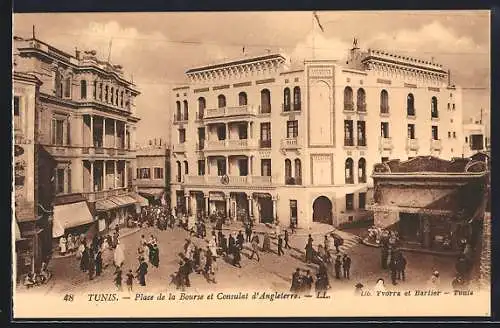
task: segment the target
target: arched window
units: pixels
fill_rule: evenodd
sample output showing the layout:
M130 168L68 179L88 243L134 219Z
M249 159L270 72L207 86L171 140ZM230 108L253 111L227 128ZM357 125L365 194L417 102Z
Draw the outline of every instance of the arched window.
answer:
M123 107L124 105L124 93L125 92L121 91L120 96L120 107Z
M292 168L291 161L288 159L286 159L285 162L285 183L288 184L293 184L291 183L292 177Z
M389 104L388 93L386 90L382 90L380 94L380 112L383 113L389 113Z
M175 121L177 121L182 120L182 116L181 105L180 101L176 101L176 110Z
M364 158L360 158L358 162L358 179L359 183L366 183L366 161Z
M118 106L119 104L119 92L118 87L115 92L115 106Z
M433 96L431 99L431 117L434 118L438 118L438 104L437 97Z
M261 113L271 113L271 98L270 91L267 89L263 89L261 92Z
M187 122L189 115L188 104L187 100L185 100L183 101L184 109L184 120L186 120Z
M366 96L365 91L363 88L359 88L357 92L357 110L360 112L366 112Z
M301 185L301 163L300 159L296 158L294 162L295 168L295 180L296 184Z
M344 110L347 111L352 111L354 110L353 97L353 92L352 88L348 86L344 90Z
M109 101L109 88L106 84L105 88L104 101L107 102Z
M283 107L283 111L290 111L290 90L289 88L285 88L284 91L284 98Z
M415 116L414 98L414 95L411 93L409 93L407 97L407 115L410 116Z
M103 84L101 83L99 83L99 100L102 101L103 99Z
M200 97L199 99L198 97L198 114L200 119L203 119L204 115L204 113L206 106L206 101L204 97Z
M345 163L345 183L348 184L352 184L354 183L353 170L353 161L351 158L347 158L347 159Z
M218 108L222 108L226 107L226 97L222 94L218 96Z
M238 105L241 106L246 106L248 104L247 101L247 94L244 92L240 92L238 95Z
M179 161L176 162L177 166L177 182L181 182L182 171L181 162Z
M300 111L301 109L301 92L300 87L296 86L293 90L293 109L296 111Z
M113 105L114 101L114 89L115 88L111 87L110 92L110 103L112 103Z
M61 72L58 70L56 70L55 73L54 80L56 96L62 98L63 94L63 78Z
M188 161L184 161L185 171L185 175L188 175L189 174L189 170Z
M80 84L81 90L81 99L86 99L87 97L87 81L85 80L81 80Z

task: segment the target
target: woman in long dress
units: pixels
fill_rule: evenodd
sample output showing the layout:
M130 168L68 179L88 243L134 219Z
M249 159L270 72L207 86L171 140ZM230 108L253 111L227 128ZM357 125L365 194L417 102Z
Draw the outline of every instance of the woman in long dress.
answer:
M380 277L377 281L376 286L375 284L374 290L375 292L379 291L384 292L382 291L386 291L386 289L384 284L384 280L381 278Z
M125 260L124 247L123 245L119 240L115 249L114 256L114 260L115 266L120 267L121 267Z
M269 252L271 249L271 243L270 238L268 233L265 233L263 243L263 251L265 252Z
M65 237L63 235L60 239L59 243L60 253L61 255L65 255L67 250L67 241Z
M215 235L213 235L208 244L208 246L210 250L213 257L216 257L217 255L217 248L216 239Z
M67 252L71 254L74 252L75 248L75 243L74 236L71 234L69 234L67 240Z

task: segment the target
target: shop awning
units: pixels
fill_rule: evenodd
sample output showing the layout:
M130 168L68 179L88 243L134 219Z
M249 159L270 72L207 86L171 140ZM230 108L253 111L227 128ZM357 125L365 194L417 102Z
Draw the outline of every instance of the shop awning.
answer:
M156 199L160 199L162 196L164 192L164 190L159 188L158 189L152 188L142 188L138 191L140 195L141 194L145 195L147 197L153 197Z
M130 196L126 195L121 195L123 196L113 196L107 199L109 200L116 204L118 207L122 207L130 205L137 203L137 200L136 200Z
M22 239L21 234L18 222L16 221L18 220L14 220L15 222L14 221L15 229L15 239L16 241L23 240L23 237Z
M64 235L66 229L83 225L88 224L93 222L93 218L90 212L86 202L77 202L77 203L58 205L54 207L53 232L53 239Z
M100 200L96 202L96 210L101 212L103 211L107 211L117 207L119 206L110 200L106 199L107 200Z
M135 193L131 193L130 196L132 196L137 202L140 206L149 206L149 201L145 198L141 196L140 195Z

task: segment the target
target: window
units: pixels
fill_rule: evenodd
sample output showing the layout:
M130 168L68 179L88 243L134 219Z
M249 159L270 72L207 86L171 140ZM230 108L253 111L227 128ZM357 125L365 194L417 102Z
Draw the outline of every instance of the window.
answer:
M439 139L438 134L438 127L436 126L432 126L432 138L433 140L437 140Z
M93 90L92 95L93 93L93 99L97 99L97 90L98 86L97 81L94 81L93 84Z
M457 139L456 138L456 133L457 132L453 131L453 138Z
M284 95L283 110L286 111L290 111L291 107L290 106L290 90L289 88L285 88L284 91Z
M411 92L407 97L407 116L415 116L414 98L414 96Z
M384 138L389 138L389 123L387 122L381 122L381 137Z
M20 129L22 128L21 124L20 107L20 97L16 96L14 98L14 109L13 107L14 115L14 128L16 129Z
M286 159L285 162L285 184L292 184L294 183L291 183L292 177L292 165L290 160L288 159Z
M157 167L158 168L154 168L154 179L163 179L164 175L163 177L163 168Z
M298 214L297 205L297 200L290 200L290 217L296 219L297 219L297 212Z
M239 106L246 106L247 104L247 94L244 92L240 92L238 96L239 102Z
M350 184L354 183L353 170L353 161L351 158L347 158L346 162L345 163L345 182L346 184Z
M55 83L55 93L57 97L62 98L63 94L63 78L61 72L58 70L56 70L55 73L54 81Z
M106 84L105 89L104 101L107 102L109 101L109 88Z
M452 104L452 109L455 110L455 103Z
M176 162L177 166L177 182L181 182L182 180L182 171L181 162L179 161Z
M346 210L349 211L353 210L354 208L354 194L350 193L351 194L346 194Z
M408 124L408 136L407 134L408 139L415 139L415 124Z
M65 184L65 172L64 168L58 168L56 169L55 180L56 190L56 194L64 193L66 191L64 190Z
M176 101L176 114L174 118L175 121L179 121L182 120L182 116L181 105L180 101Z
M465 143L468 143L468 137L465 137Z
M81 80L80 84L81 94L81 99L86 99L87 97L87 81L85 80Z
M447 103L447 108L449 111L451 107L450 103Z
M226 165L226 160L224 159L217 159L217 168L218 176L222 176L226 174L227 170Z
M357 121L358 138L357 143L358 141L358 146L366 146L366 134L365 125L365 121Z
M222 108L226 107L226 97L223 95L219 95L218 98L218 108Z
M113 104L114 102L114 89L112 86L110 89L110 103Z
M344 123L344 129L345 133L344 144L346 146L352 146L354 145L353 134L353 121L351 120L345 120Z
M150 169L151 168L139 168L139 172L138 179L149 179L151 178Z
M199 98L198 99L198 117L199 119L203 119L204 115L204 113L206 106L206 102L205 98L201 97Z
M295 166L295 180L296 184L301 185L301 160L297 158L294 162Z
M265 122L267 123L261 123L261 148L270 148L271 146L271 123L269 122Z
M344 110L347 111L352 111L354 110L353 99L353 92L351 87L346 87L344 90Z
M359 192L359 208L361 209L365 209L366 205L366 194L365 192L361 192L360 194Z
M71 79L70 77L66 77L64 85L65 85L64 92L64 97L66 98L70 98L71 96Z
M198 175L200 176L204 176L205 174L205 160L198 160Z
M121 91L120 96L120 107L123 107L124 105L124 101L123 103L124 97L124 93L125 92Z
M484 148L483 139L483 135L480 134L470 135L471 150L481 150Z
M102 83L99 83L99 100L102 101L103 99L103 87Z
M226 138L226 126L224 125L218 125L217 128L217 134L218 140L225 140Z
M358 162L358 179L359 183L366 183L366 161L364 158L360 158Z
M187 176L189 173L189 166L187 161L184 161L184 163L185 171L184 171Z
M389 157L382 157L381 160L382 163L388 162L389 161Z
M366 112L366 97L365 90L361 88L357 90L357 111L362 112Z
M434 118L438 118L438 104L437 97L433 96L431 99L431 117Z
M287 122L287 138L297 138L298 134L298 121L296 120L290 120L288 121Z
M263 89L261 92L261 113L271 113L271 98L270 91L267 89Z
M179 142L180 144L185 143L186 139L186 130L183 128L178 130L179 132Z
M293 102L293 110L296 111L300 111L301 109L301 92L300 87L296 86L293 90L294 101Z
M184 111L184 115L183 119L187 121L189 116L188 104L187 100L185 100L183 101Z
M385 114L389 113L389 106L388 93L386 90L382 90L380 96L380 113L384 113Z
M238 136L240 140L247 139L248 139L248 128L246 124L239 124L238 127Z
M261 159L261 175L264 176L271 176L271 159Z
M119 91L117 87L115 95L115 105L118 106L119 104Z
M452 132L448 131L448 138L451 138L451 133Z
M53 119L52 122L52 132L51 130L52 136L52 144L55 145L63 145L64 135L64 120L60 119Z

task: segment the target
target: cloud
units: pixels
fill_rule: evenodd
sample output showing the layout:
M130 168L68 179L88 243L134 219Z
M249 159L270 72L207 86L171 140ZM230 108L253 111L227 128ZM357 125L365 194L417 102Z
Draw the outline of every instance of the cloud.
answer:
M298 43L289 55L293 61L302 61L305 59L312 59L313 57L316 59L330 59L339 60L345 58L350 47L349 44L339 38L327 36L323 33L311 31L306 37L306 38Z

